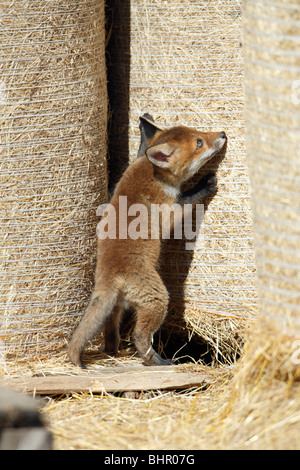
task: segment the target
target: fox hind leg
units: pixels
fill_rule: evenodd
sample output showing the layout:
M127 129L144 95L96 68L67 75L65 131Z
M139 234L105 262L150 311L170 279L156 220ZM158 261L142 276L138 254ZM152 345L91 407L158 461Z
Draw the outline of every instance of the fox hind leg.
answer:
M107 318L104 329L105 345L105 352L110 355L117 355L119 347L120 337L119 328L122 312L123 314L123 305L117 304L114 308L112 314Z
M159 277L159 283L155 283L155 288L151 288L148 284L148 291L145 296L145 283L143 287L144 295L140 302L135 305L137 319L134 332L134 342L137 350L140 356L143 360L144 365L164 365L171 364L171 360L161 358L159 354L153 349L152 343L154 334L160 327L163 322L167 312L168 302L168 294L166 289Z
M82 319L74 333L70 342L68 350L68 357L73 364L83 367L85 366L81 358L84 348L87 342L93 338L104 325L107 318L111 313L115 305L117 298L117 293L112 291L104 292L106 291L94 291L92 298L84 314Z

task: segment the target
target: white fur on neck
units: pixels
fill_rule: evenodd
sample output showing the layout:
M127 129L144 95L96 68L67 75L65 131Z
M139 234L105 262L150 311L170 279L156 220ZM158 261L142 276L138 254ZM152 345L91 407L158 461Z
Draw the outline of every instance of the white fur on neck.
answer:
M180 189L168 183L164 182L163 183L163 189L166 195L172 197L176 199L179 197L180 193Z
M214 147L208 150L204 153L197 159L191 162L191 163L189 166L189 173L192 175L196 173L211 157L215 152L216 151Z
M214 154L224 146L226 139L222 137L216 139L212 148L203 153L199 158L191 162L188 169L190 174L190 175L194 175Z

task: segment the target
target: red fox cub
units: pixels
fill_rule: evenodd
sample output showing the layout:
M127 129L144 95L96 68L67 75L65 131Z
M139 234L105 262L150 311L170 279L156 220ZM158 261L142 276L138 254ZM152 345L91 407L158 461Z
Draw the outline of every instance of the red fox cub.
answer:
M128 167L116 187L109 205L113 211L99 223L107 223L112 213L122 224L114 224L114 237L98 236L98 247L94 289L87 309L71 340L68 350L69 359L74 364L84 367L81 357L85 346L100 330L104 329L105 351L110 354L117 354L119 345L119 325L122 312L129 307L133 307L136 313L136 322L134 332L134 344L145 365L155 365L170 364L171 360L163 360L152 347L153 335L159 329L165 318L168 306L168 292L158 272L163 230L161 218L158 223L158 236L152 236L151 217L151 206L164 204L167 208L177 204L192 204L213 194L216 190L216 178L213 174L204 176L193 190L181 195L181 185L198 172L201 167L223 147L227 139L224 132L200 132L195 129L182 126L164 130L156 126L148 114L140 118L141 144L137 160ZM143 210L139 209L147 223L148 230L141 237L131 236L124 232L124 226L133 220L134 209L141 206ZM124 215L122 205L125 199L130 211Z

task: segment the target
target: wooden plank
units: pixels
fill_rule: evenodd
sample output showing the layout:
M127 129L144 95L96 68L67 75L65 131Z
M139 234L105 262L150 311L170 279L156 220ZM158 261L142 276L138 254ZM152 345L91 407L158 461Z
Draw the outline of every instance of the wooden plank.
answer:
M10 378L5 378L0 381L0 386L8 386L16 390L28 393L35 393L40 395L53 394L65 394L73 392L81 392L90 391L94 393L104 391L108 392L153 390L164 389L182 389L192 387L199 387L211 383L212 379L210 375L203 372L186 371L180 370L173 366L152 367L136 366L132 367L120 367L104 368L99 372L92 371L78 375L72 375L62 374L56 375L52 374L38 377Z

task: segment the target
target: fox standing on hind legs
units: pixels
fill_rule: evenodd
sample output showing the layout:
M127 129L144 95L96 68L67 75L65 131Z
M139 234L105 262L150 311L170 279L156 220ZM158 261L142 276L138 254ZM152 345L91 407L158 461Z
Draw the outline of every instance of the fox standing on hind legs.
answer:
M119 325L122 313L127 307L133 307L136 313L136 323L134 331L134 344L145 365L157 365L168 364L172 361L162 359L152 347L153 334L159 329L165 318L168 306L168 292L158 272L162 229L160 220L159 230L160 238L149 237L134 239L119 236L119 226L115 238L99 239L94 288L90 302L84 315L71 340L68 351L69 358L73 364L84 366L81 357L86 343L104 328L105 352L116 355L119 345ZM141 144L137 160L128 167L116 187L110 203L114 207L118 221L120 208L119 201L120 196L126 196L128 207L138 203L144 205L147 209L149 227L151 223L151 204L166 204L171 207L175 203L188 203L193 204L213 194L216 190L216 179L214 175L207 175L201 179L193 190L181 195L181 185L198 172L200 168L222 148L227 140L224 132L200 132L195 129L181 126L165 130L158 128L148 114L140 118Z

